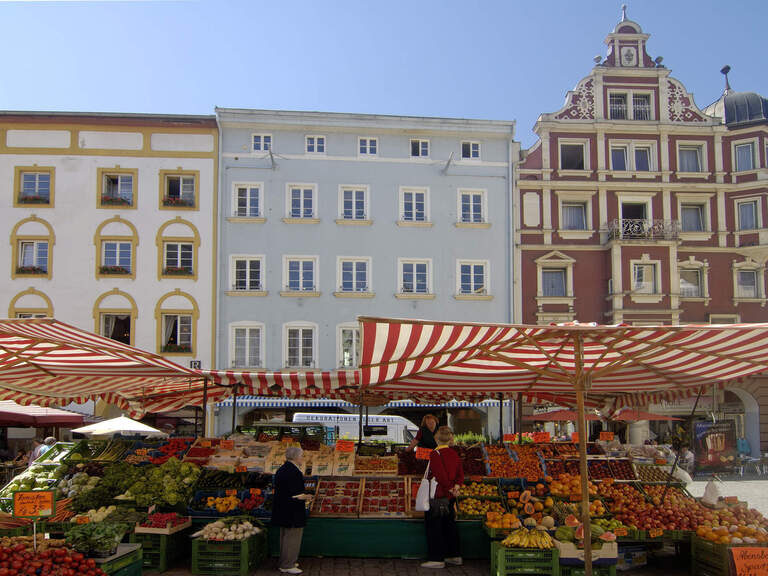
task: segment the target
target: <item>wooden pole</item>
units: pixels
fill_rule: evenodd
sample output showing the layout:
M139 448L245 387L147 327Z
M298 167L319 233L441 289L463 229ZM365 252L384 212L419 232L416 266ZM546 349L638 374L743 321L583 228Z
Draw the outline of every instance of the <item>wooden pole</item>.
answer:
M206 426L207 424L207 411L208 389L208 379L205 377L203 385L203 394L202 411L203 409L202 418L202 437L205 437L207 432Z
M583 370L583 352L581 338L578 334L575 338L576 365L575 370L575 382L577 405L577 429L579 437L579 464L581 480L582 512L582 518L584 538L585 572L585 576L592 576L592 558L590 512L587 457L587 436L586 417L584 401L586 379Z
M499 408L499 444L503 446L503 394L499 392L498 396Z
M235 384L233 386L233 393L232 416L232 426L231 433L234 434L236 430L237 405L238 387L239 385Z
M515 407L516 415L516 431L518 434L518 443L521 444L522 442L522 418L523 414L522 395L518 394Z

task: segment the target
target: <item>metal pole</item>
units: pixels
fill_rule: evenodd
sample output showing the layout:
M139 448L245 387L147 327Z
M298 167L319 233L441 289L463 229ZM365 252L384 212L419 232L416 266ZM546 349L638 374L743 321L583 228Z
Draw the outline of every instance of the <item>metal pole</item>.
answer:
M517 413L517 424L518 440L518 444L522 444L522 431L523 423L522 425L523 411L523 404L522 395L518 395L517 406L516 405Z
M233 384L233 393L232 416L232 422L231 433L234 434L236 430L237 406L238 384Z
M361 394L359 409L359 427L358 433L359 431L358 442L358 449L361 444L363 436L363 403L362 396Z
M499 444L503 444L503 394L499 392L498 396L499 406Z
M680 452L682 447L680 447L677 452L675 458L672 469L667 480L661 501L662 505L664 501L671 481L679 460ZM690 418L693 418L696 409L704 387L700 387L697 397L692 410Z
M207 414L208 387L208 379L205 377L203 387L203 397L202 408L203 412L202 417L202 436L204 437L206 436Z
M577 421L579 440L579 465L581 480L582 512L582 517L584 540L585 576L592 576L592 558L591 535L587 456L587 439L586 416L584 403L585 387L585 376L583 372L583 354L581 338L578 334L575 338L576 365L575 370L575 381L577 405Z

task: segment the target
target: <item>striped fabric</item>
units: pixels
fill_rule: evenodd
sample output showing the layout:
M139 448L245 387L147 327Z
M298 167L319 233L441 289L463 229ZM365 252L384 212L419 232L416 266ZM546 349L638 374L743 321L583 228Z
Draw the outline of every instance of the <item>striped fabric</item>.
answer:
M583 370L588 395L593 398L617 396L615 407L639 405L693 395L702 387L743 378L768 370L768 324L664 326L660 327L606 326L579 324L546 326L464 324L392 319L360 318L362 339L361 386L386 395L407 394L417 390L420 397L442 396L460 398L468 394L494 398L497 394L552 395L566 402L573 397L577 370Z

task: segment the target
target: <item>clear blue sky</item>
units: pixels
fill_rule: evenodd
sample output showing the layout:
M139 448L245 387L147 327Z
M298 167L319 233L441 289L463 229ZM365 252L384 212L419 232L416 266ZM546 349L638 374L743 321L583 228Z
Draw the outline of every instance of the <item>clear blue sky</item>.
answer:
M591 0L486 0L361 0L253 1L217 0L101 2L0 2L2 77L0 84L0 109L213 114L214 106L480 118L517 121L517 138L527 147L535 141L531 129L540 113L560 109L567 91L591 70L593 56L605 53L604 39L619 19L621 1ZM731 82L735 90L755 91L768 96L768 33L768 3L764 0L636 0L629 3L628 15L650 33L649 53L664 56L664 64L694 93L697 104L703 107L719 97L724 86L719 70L725 63L732 65Z

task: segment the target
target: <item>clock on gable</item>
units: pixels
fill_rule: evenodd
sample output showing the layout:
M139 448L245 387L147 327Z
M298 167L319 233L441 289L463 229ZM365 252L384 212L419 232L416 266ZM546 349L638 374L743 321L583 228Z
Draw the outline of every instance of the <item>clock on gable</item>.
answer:
M637 65L637 52L635 47L630 46L626 46L621 48L620 52L621 58L621 65L627 67L632 67Z

